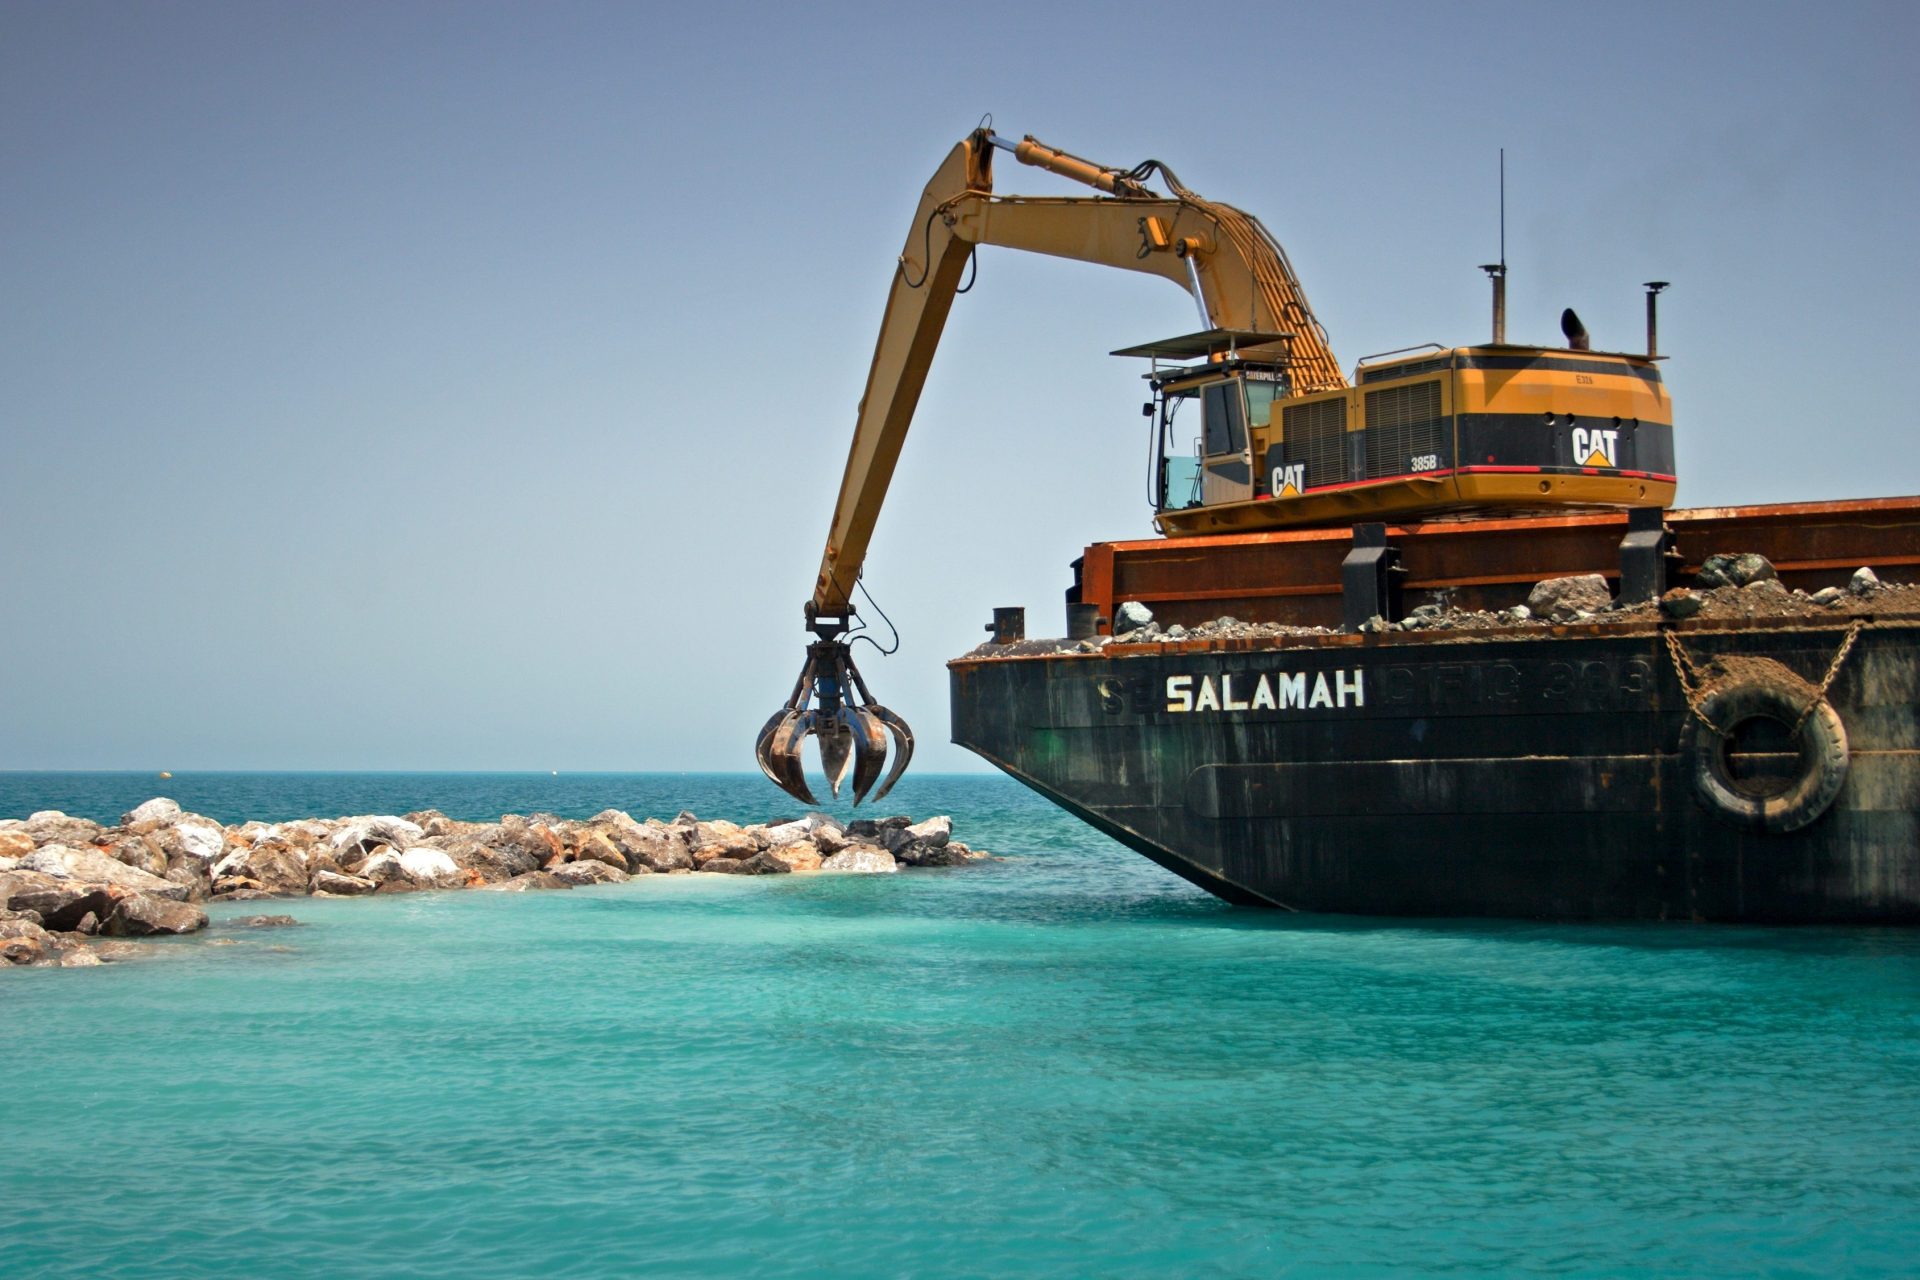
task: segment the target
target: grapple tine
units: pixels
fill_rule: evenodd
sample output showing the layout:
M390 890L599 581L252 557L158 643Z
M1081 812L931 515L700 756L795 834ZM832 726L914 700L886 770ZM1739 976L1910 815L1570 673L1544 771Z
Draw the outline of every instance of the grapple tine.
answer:
M893 738L893 765L886 778L869 799L876 803L887 795L908 767L914 751L915 741L911 729L902 718L879 704L870 704L864 710L879 721Z
M849 708L853 722L854 769L853 798L856 806L862 801L882 772L886 761L887 739L880 722L873 717L868 708L855 706Z
M811 805L819 803L805 781L802 751L806 736L816 728L816 714L810 711L789 714L775 732L769 751L774 768L781 774L776 780L786 792L802 802Z
M784 788L785 784L770 762L768 751L780 723L788 716L795 714L790 707L783 707L771 716L757 736L755 744L755 758L762 771L770 781Z
M832 796L838 798L841 786L853 765L853 757L856 746L856 735L847 722L848 709L843 707L838 716L826 721L818 731L821 761Z

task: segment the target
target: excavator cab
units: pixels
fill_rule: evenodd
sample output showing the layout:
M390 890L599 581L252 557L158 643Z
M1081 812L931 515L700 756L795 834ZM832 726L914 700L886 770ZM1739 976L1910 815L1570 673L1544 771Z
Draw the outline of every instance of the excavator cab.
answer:
M1249 331L1211 330L1116 351L1114 355L1145 356L1154 362L1148 376L1155 398L1148 411L1157 411L1157 443L1152 484L1156 510L1165 511L1249 501L1268 492L1267 478L1256 461L1263 457L1274 403L1288 394L1284 352L1287 335ZM1161 365L1161 361L1194 360L1198 362Z

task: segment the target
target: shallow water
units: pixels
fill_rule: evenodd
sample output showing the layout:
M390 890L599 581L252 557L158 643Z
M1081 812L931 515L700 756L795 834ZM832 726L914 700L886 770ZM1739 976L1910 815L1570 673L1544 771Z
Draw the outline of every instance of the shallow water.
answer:
M910 777L892 810L954 813L958 836L1007 857L987 866L886 877L642 877L627 885L549 894L442 893L266 905L301 919L298 930L219 931L157 945L152 959L101 968L0 973L1 1236L8 1275L301 1276L1554 1274L1912 1275L1920 1228L1920 944L1913 932L1356 921L1294 917L1222 906L1001 779ZM0 816L51 806L107 820L157 789L222 820L438 807L463 818L534 809L762 817L792 809L758 777L328 776L0 775Z

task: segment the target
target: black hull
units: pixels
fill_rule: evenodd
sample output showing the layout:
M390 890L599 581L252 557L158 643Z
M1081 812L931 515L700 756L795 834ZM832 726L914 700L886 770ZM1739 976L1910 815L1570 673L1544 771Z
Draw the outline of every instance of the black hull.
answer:
M1845 727L1850 756L1840 794L1816 820L1794 832L1744 831L1700 800L1683 735L1689 707L1661 634L1604 627L1448 643L1428 636L1334 637L1293 647L1114 645L1097 654L962 658L951 665L953 739L1116 839L1226 900L1306 911L1379 915L1913 924L1920 912L1920 624L1887 621L1864 629L1827 692ZM1846 625L1685 630L1685 647L1697 661L1745 655L1771 658L1817 686L1845 637ZM1206 680L1219 707L1174 710ZM1263 683L1278 696L1245 708Z

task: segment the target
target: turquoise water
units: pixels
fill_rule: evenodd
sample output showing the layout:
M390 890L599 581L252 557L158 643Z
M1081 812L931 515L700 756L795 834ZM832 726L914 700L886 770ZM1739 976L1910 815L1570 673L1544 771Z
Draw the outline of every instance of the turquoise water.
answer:
M1355 921L1290 917L1222 906L999 779L916 777L903 784L900 811L954 813L958 834L1006 861L892 877L662 878L548 895L453 893L280 904L303 928L209 933L159 945L152 960L94 969L0 973L1 1246L8 1276L1251 1275L1408 1274L1913 1275L1920 1242L1920 939L1912 932ZM791 809L758 777L228 776L173 778L165 793L222 819L437 807L467 818L540 808L580 817L606 806L751 819ZM0 817L48 806L108 819L161 786L148 775L0 775Z

